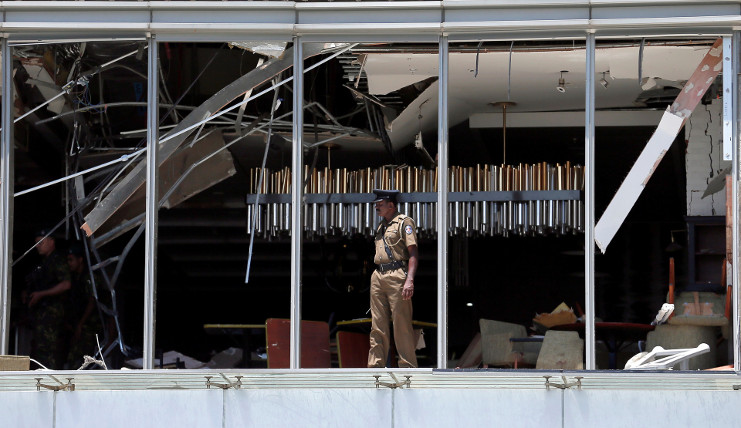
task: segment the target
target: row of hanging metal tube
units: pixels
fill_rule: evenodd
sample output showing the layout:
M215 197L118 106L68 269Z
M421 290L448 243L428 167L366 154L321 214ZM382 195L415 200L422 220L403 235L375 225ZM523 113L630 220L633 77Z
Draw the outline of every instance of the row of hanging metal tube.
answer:
M448 233L454 235L479 236L541 235L548 234L561 235L582 232L584 227L584 206L581 200L556 198L539 200L511 200L453 201L448 203ZM478 165L474 167L449 167L448 180L450 192L499 192L584 190L584 166L561 164ZM308 165L304 171L306 194L371 194L373 189L397 189L406 194L437 192L437 170L405 166L388 166L350 171L346 169L315 169L310 172ZM304 203L303 208L303 230L308 238L328 235L372 234L380 220L371 203L353 201L334 203ZM291 172L289 168L273 171L266 169L259 192L260 168L251 168L249 193L260 194L255 230L258 235L269 238L290 233L291 217L290 203L286 197L279 202L268 197L277 194L290 194ZM437 203L430 201L399 202L399 211L416 219L418 236L433 237L437 234L436 222ZM250 225L254 210L254 202L247 205L247 213Z

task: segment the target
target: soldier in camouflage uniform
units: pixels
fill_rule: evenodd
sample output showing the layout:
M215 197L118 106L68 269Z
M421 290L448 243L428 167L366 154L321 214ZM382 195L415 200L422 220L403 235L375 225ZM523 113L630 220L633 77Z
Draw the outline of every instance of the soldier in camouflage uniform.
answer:
M67 360L68 369L76 369L84 363L84 355L94 356L97 351L96 333L102 342L103 338L103 328L93 290L94 286L84 258L84 252L82 246L74 243L69 249L67 257L67 262L71 273L72 287L70 291L70 311L69 322L73 329ZM93 275L95 285L98 289L98 296L103 298L100 288L103 280L97 275ZM101 347L106 344L101 342Z
M32 348L31 357L35 359L49 369L61 369L66 354L65 325L66 295L71 286L69 270L64 256L57 252L55 238L49 235L49 230L41 230L36 234L37 250L44 260L26 277L27 291L27 301L33 324L33 334L34 342Z

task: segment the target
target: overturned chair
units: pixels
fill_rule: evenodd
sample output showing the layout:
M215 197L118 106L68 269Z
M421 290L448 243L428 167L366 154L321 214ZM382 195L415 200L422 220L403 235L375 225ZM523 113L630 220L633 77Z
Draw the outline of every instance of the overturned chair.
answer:
M680 370L690 370L689 360L694 357L711 352L709 347L706 343L702 343L695 348L665 349L660 346L656 346L650 351L637 354L628 361L625 366L625 370L670 370L677 365L679 365Z

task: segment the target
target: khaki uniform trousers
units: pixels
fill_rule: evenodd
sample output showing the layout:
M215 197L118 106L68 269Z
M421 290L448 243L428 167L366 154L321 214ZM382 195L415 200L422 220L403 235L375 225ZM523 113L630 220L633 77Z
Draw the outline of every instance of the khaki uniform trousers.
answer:
M372 317L372 329L370 335L370 348L368 362L368 368L385 367L390 345L390 322L393 322L395 344L399 358L398 367L417 367L417 361L415 351L414 334L412 324L412 300L402 300L402 290L407 274L400 268L382 273L375 269L371 277L370 302Z

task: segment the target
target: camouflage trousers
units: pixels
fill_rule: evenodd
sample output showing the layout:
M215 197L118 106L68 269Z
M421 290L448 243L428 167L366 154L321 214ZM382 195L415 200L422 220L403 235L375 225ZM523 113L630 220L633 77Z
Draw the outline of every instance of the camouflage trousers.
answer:
M97 316L92 316L82 327L79 337L72 337L69 348L69 352L67 356L67 365L69 370L77 370L84 362L84 355L95 356L97 349L96 333L101 342L101 346L105 346L102 325Z
M40 302L33 312L33 338L34 344L32 348L31 357L49 369L63 369L64 358L66 355L66 350L67 336L64 322L65 318L64 306L62 302L54 301L49 302Z

